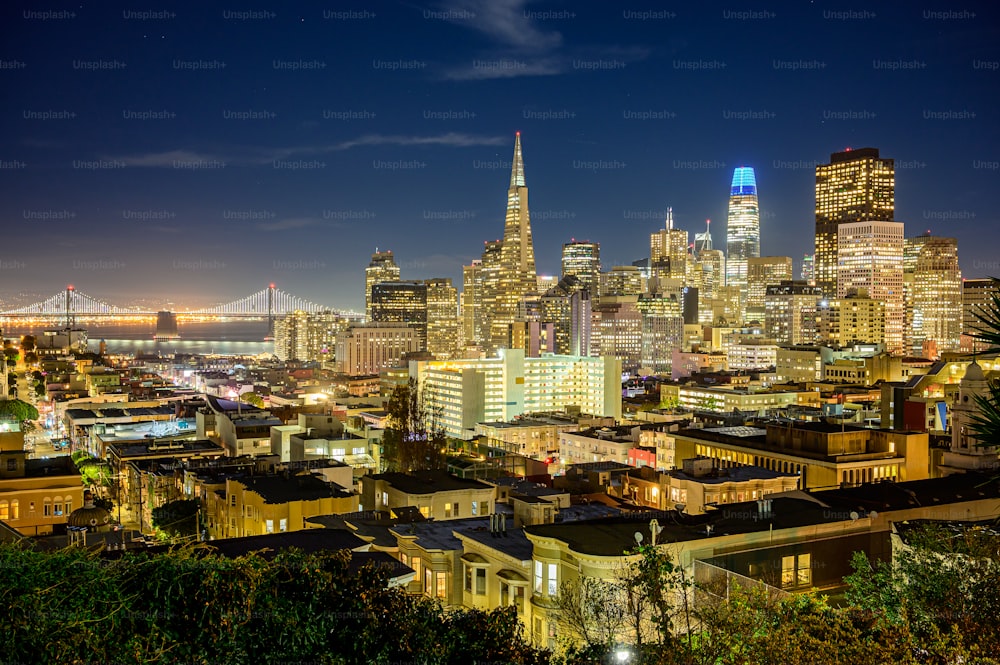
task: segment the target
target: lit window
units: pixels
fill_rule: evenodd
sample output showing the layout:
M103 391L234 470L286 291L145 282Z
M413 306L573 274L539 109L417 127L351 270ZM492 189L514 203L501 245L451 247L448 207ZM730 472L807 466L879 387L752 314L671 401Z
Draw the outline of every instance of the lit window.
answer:
M269 519L265 521L265 533L274 533L274 525L273 520Z
M279 531L283 532L287 531L287 518L281 518L279 521Z

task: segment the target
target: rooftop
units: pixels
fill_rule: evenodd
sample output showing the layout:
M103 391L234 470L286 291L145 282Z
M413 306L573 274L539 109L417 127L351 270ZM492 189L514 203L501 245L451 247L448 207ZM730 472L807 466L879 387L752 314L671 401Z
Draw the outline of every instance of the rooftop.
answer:
M392 487L406 494L417 495L431 494L436 492L462 490L493 490L493 486L477 480L469 479L464 479L444 471L423 471L410 473L390 472L372 475L372 480L382 480L386 482Z
M248 490L259 494L264 500L266 504L280 504L296 501L307 501L325 498L345 498L351 496L350 492L333 483L327 483L318 477L310 474L291 476L279 475L253 476L236 480Z

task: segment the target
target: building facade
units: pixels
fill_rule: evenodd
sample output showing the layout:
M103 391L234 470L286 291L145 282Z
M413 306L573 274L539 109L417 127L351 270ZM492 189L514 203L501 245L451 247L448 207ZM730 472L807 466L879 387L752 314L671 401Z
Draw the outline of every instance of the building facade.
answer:
M890 221L894 219L894 192L895 180L893 159L880 159L878 149L863 148L831 154L830 163L816 166L816 222L814 264L815 283L830 297L838 294L839 226L844 223L868 221Z

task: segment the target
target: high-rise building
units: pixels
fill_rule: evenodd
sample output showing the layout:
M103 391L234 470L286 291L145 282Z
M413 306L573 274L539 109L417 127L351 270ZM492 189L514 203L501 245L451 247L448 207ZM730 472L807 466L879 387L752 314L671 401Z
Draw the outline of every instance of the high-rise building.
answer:
M668 208L664 228L650 235L650 262L651 276L659 281L666 280L678 280L682 282L686 281L688 270L688 233L680 229L674 228L672 208Z
M838 293L838 255L839 249L838 232L840 224L865 221L892 221L894 217L894 163L892 159L880 159L878 149L864 148L831 154L830 164L817 165L816 172L815 216L816 220L814 265L816 285L821 287L828 297Z
M472 261L470 265L463 266L463 289L461 297L462 335L462 345L472 345L480 342L476 331L480 330L482 278L482 260L478 259Z
M647 282L639 267L633 266L614 266L608 271L601 274L601 281L600 292L603 296L623 296L640 295L646 292Z
M591 295L595 297L599 295L600 275L601 271L600 254L600 243L577 241L575 239L571 242L564 244L562 250L562 279L572 275L578 278L582 287L589 291Z
M592 305L591 356L614 356L620 360L624 369L632 371L640 366L642 350L642 315L637 306L639 295L629 296L602 296L599 303Z
M417 351L422 347L416 331L405 323L369 323L354 325L336 335L337 370L350 376L373 376L388 368L398 367L406 355Z
M905 315L905 305L903 289L903 266L904 226L903 222L878 221L840 223L837 228L838 248L837 297L842 298L852 292L866 291L871 298L884 302L886 316L885 339L887 351L897 355L905 353L903 335Z
M814 344L817 332L817 307L822 297L822 291L817 287L809 286L806 282L789 280L776 285L770 285L766 288L765 299L765 333L779 344L793 345Z
M881 301L870 298L866 292L849 294L843 298L821 299L817 309L818 337L817 344L832 348L849 346L857 343L885 343L885 304Z
M570 274L565 277L554 287L545 292L539 299L539 308L538 319L543 322L552 323L554 327L554 348L556 353L563 354L569 354L572 346L573 313L571 296L580 291L585 290L582 282L577 275Z
M675 295L653 294L638 297L637 306L642 316L641 325L641 367L658 374L669 374L671 371L673 352L683 346L684 321L681 302Z
M426 279L427 350L437 358L446 359L456 353L459 347L461 323L458 314L458 295L449 278Z
M310 312L295 310L275 320L275 355L281 360L295 360L311 362L325 362L334 360L336 334L347 328L351 321L339 313L330 311L318 312Z
M962 290L962 351L967 352L980 351L985 349L984 343L975 340L970 336L975 333L984 325L976 316L977 312L980 316L996 291L996 283L990 278L963 279Z
M714 322L714 303L720 296L720 292L725 286L725 256L721 250L711 248L711 237L706 229L707 241L703 241L703 247L695 252L695 260L689 281L691 285L699 289L699 324L708 325Z
M501 240L485 241L484 249L481 259L479 290L479 298L477 326L475 342L485 348L490 345L490 338L491 314L495 309L499 283L501 248L502 244Z
M398 281L374 284L372 291L372 299L370 320L375 323L399 322L407 324L415 330L422 350L427 348L427 284L422 281Z
M395 262L391 251L376 252L372 255L370 264L365 271L366 293L366 315L371 320L371 299L373 286L378 283L399 281L401 275L400 268Z
M815 285L815 269L814 254L807 254L803 256L800 274L800 279L811 285Z
M747 295L744 318L746 321L757 320L762 320L764 311L766 286L778 284L783 281L789 281L793 279L793 263L791 257L779 256L767 256L765 257L750 257L747 261Z
M537 288L535 260L531 232L528 199L528 189L526 185L520 135L519 131L516 135L510 182L508 192L504 234L500 249L497 292L488 316L490 323L491 350L502 348L509 336L509 326L517 320L522 300L526 295L535 293Z
M755 174L753 167L739 167L734 170L731 186L727 227L726 286L739 286L743 293L747 287L747 259L760 256L760 221Z
M907 347L910 353L922 355L927 352L936 357L942 352L959 350L962 331L962 284L958 256L957 238L932 236L928 233L917 237L906 239L904 245L904 286L908 316L906 329ZM913 257L911 270L909 256Z

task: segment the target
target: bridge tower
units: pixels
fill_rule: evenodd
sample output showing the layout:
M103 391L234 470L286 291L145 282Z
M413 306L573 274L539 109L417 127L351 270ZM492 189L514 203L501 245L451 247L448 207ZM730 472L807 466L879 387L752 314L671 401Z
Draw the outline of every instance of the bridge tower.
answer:
M71 284L66 286L65 297L65 325L67 329L74 327L75 322L71 304L72 299L72 295L74 291L74 286Z
M268 332L265 341L273 341L275 332L274 300L275 288L276 288L274 283L270 283L267 292L268 324Z

